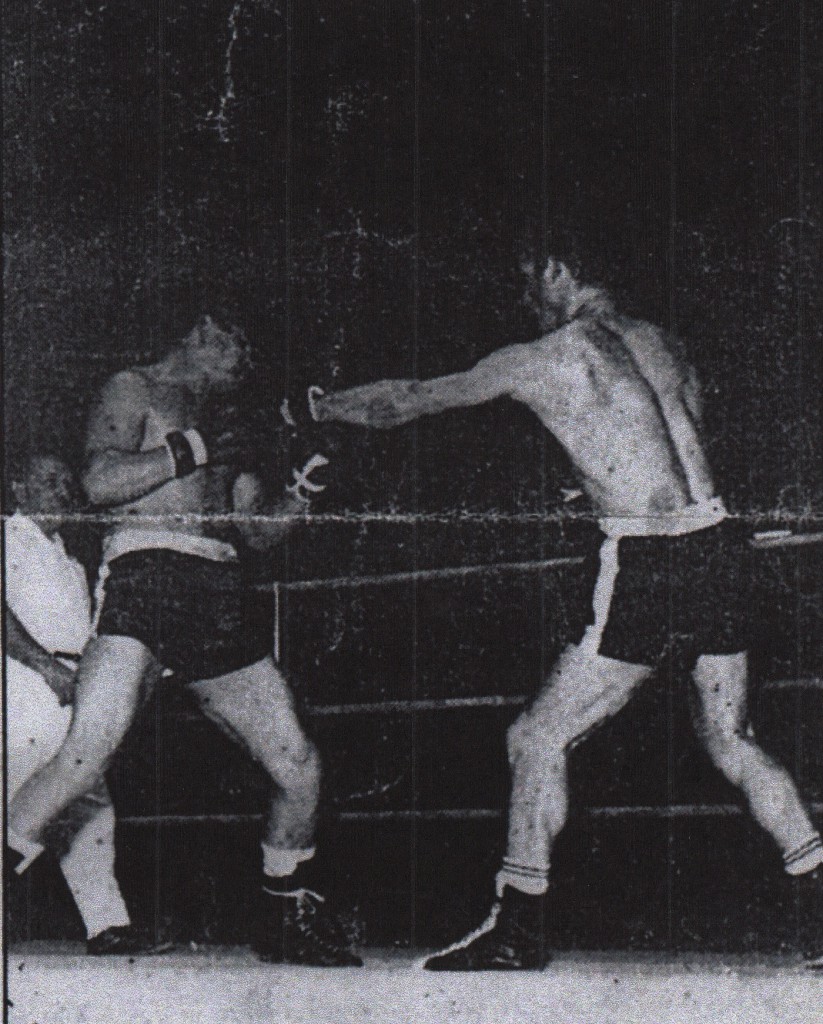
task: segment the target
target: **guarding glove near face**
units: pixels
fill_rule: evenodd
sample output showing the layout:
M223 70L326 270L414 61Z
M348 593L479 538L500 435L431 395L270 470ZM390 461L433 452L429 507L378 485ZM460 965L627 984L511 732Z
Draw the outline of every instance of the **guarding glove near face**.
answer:
M242 471L254 470L259 460L259 445L250 417L236 404L225 404L208 406L202 410L198 427L172 431L166 435L165 443L174 467L175 477L186 477L201 466L212 465L230 466Z

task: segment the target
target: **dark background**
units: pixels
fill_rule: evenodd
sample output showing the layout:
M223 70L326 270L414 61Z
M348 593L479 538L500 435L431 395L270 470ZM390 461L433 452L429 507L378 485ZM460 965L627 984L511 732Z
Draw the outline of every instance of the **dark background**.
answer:
M99 4L36 0L4 11L4 395L7 470L27 447L55 447L77 458L90 395L113 370L157 356L203 312L245 328L259 369L247 399L271 419L286 388L341 387L386 375L427 376L462 369L501 344L535 336L519 263L554 256L613 292L621 308L682 334L705 385L710 451L728 505L752 523L818 528L823 501L821 446L821 76L820 26L801 2L478 2L323 0ZM590 554L597 538L585 509L573 515L558 499L571 474L560 451L526 410L501 402L379 435L340 431L337 487L318 511L329 514L295 536L270 571L286 579ZM294 593L284 609L284 660L301 698L311 704L421 696L533 694L560 642L582 612L590 580L581 566L540 575L491 572L470 581ZM578 820L557 847L558 935L570 943L775 943L781 880L774 850L741 818L608 821ZM507 710L310 719L327 762L330 811L504 809L508 784L503 745ZM337 820L326 848L341 892L365 919L367 940L428 942L451 938L484 911L504 829L501 817L459 823ZM119 868L142 916L186 937L242 940L254 859L254 824L123 824ZM799 773L806 795L820 800L820 692L758 689L763 681L820 674L820 559L788 553L760 556L761 582L750 600L760 629L752 707L764 740ZM180 695L166 692L137 725L112 780L123 816L259 811L260 779L189 713ZM658 804L732 799L687 738L684 692L674 669L578 756L575 781L582 804ZM60 919L40 888L26 927L46 930Z

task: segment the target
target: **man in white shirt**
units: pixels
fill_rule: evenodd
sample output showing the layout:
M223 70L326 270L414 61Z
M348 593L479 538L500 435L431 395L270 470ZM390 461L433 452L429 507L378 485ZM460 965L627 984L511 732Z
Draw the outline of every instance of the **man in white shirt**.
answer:
M71 509L76 490L70 470L58 456L33 454L12 489L17 511L8 519L5 532L5 649L7 692L7 797L9 801L23 783L54 756L66 737L71 722L76 664L90 636L91 610L88 583L83 567L67 553L58 531L63 516ZM133 927L114 874L114 810L103 780L88 796L74 803L55 826L60 865L87 932L87 952L93 955L134 953L150 949L148 941ZM24 856L15 869L23 870L28 863Z

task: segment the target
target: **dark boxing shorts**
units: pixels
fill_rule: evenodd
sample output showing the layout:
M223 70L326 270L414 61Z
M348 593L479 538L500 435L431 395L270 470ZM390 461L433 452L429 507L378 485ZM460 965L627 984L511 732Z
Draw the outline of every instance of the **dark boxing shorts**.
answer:
M643 665L657 665L665 655L676 649L691 661L700 655L728 655L747 650L749 643L750 547L744 529L731 519L714 526L683 535L624 537L618 541L618 571L597 653L613 659Z
M113 559L109 564L97 630L98 635L124 636L134 638L146 646L163 666L187 681L217 677L258 662L272 652L273 634L273 604L271 598L250 588L238 562L218 561L165 549L149 549L130 552Z

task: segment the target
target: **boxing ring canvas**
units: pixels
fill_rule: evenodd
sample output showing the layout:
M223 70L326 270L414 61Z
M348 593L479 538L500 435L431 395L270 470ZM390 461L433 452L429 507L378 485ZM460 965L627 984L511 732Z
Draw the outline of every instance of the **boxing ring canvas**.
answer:
M15 509L11 486L28 451L57 451L78 469L93 397L113 372L153 360L203 313L245 331L255 370L242 395L254 431L246 454L277 494L291 473L280 402L315 385L330 393L382 378L429 378L463 371L496 349L538 336L522 267L554 257L611 293L622 310L677 333L701 380L707 449L722 498L752 539L749 713L759 742L793 776L818 828L823 824L823 543L821 205L820 17L802 0L742 4L525 0L505 5L483 0L215 0L118 6L39 0L4 13L4 523ZM548 936L555 957L543 973L427 974L423 957L473 930L487 913L505 843L510 784L505 734L590 616L602 534L566 452L525 406L505 398L382 431L333 424L326 433L334 479L287 541L249 559L261 603L271 602L271 645L324 765L318 862L367 962L359 972L261 964L248 950L267 780L259 766L211 725L171 679L141 709L107 773L117 815L116 872L134 920L174 951L153 959L83 957L81 922L54 864L36 861L4 899L5 988L9 1021L328 1020L584 1021L816 1021L823 1003L823 980L799 965L779 854L695 739L686 666L671 657L626 707L569 754L570 820L553 849ZM94 579L109 513L86 505L63 524L66 543Z

